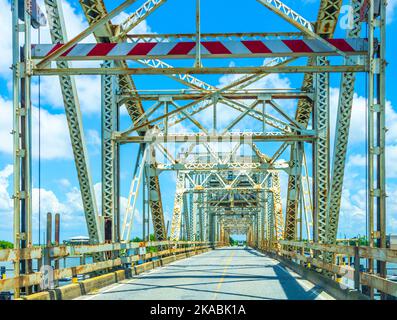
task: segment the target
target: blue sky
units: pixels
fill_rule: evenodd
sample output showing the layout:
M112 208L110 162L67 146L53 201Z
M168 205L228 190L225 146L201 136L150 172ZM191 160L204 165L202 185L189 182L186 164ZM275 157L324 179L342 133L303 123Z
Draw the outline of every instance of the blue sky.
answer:
M47 77L41 79L41 185L41 217L48 211L61 213L61 238L87 234L68 131L57 77ZM339 237L365 233L365 138L364 134L365 120L365 76L359 75L356 83L348 157L342 204ZM9 0L0 0L0 17L4 34L0 48L0 239L12 240L12 139L9 133L12 127L11 82L11 15ZM259 32L296 31L292 27L276 16L255 0L237 1L221 1L202 0L202 32ZM397 233L397 168L394 164L397 160L397 98L395 75L397 70L395 55L397 48L397 41L391 41L397 30L397 0L389 0L388 16L387 51L388 68L387 73L387 124L389 128L387 143L388 232ZM100 139L100 77L86 76L76 78L89 154L92 178L97 192L97 201L100 201L101 162ZM169 0L133 30L137 33L191 33L195 31L195 0ZM34 212L33 221L34 241L38 239L38 110L38 87L36 78L33 84L33 194ZM88 25L77 1L64 1L63 5L69 39ZM121 168L121 181L122 205L125 205L132 174L136 150L135 146L127 146L122 149ZM165 77L148 77L141 76L133 78L139 89L172 89L183 88L181 84ZM300 88L302 76L272 75L257 84L258 88L270 88L275 87ZM170 220L173 206L173 193L168 192L175 189L175 174L163 173L161 177L161 190L167 190L167 196L162 198L166 220ZM319 1L313 0L297 1L284 1L310 21L316 21ZM331 75L331 132L334 127L340 74ZM213 85L228 84L235 76L210 75L198 77ZM133 235L141 235L141 218L137 213ZM118 22L144 2L138 1L133 7L113 21ZM41 30L41 43L49 43L48 28ZM226 121L230 115L225 107L218 116L222 121ZM205 113L197 117L204 123L210 125L210 115ZM122 1L105 1L109 11ZM122 112L122 127L130 124L127 115ZM271 153L277 146L262 146L264 152ZM343 37L345 32L339 25L335 37ZM282 176L282 182L285 196L287 176ZM221 64L220 61L205 61L206 65ZM293 114L294 104L285 106ZM88 37L85 42L93 42L93 37ZM31 37L37 42L37 32ZM244 61L232 61L238 64L248 63ZM174 64L187 63L178 61ZM288 153L283 158L288 159Z

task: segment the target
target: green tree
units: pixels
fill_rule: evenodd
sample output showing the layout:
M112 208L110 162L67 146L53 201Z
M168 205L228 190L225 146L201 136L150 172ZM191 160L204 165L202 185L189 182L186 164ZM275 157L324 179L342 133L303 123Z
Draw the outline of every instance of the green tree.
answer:
M238 241L234 239L230 236L229 238L229 242L231 246L237 245L238 243Z
M144 241L140 238L136 236L136 237L131 240L131 242L140 242Z
M0 240L0 249L11 249L13 248L13 244L10 242L4 240Z
M368 246L369 244L368 240L367 240L366 236L361 236L359 235L349 241L349 245L353 245L352 246L356 245L363 246Z

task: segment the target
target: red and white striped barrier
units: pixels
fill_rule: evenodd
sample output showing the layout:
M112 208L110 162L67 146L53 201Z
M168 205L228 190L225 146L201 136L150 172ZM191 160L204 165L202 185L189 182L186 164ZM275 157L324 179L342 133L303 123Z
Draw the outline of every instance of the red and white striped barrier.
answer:
M369 47L366 39L329 39L327 40L332 46L328 46L320 41L315 39L308 39L306 40L274 40L224 41L213 41L201 42L201 54L203 58L228 57L256 57L279 56L296 56L325 55L330 56L339 54L333 46L339 50L349 55L364 55ZM110 43L88 44L77 44L60 56L60 59L73 60L133 59L148 58L195 58L196 42L142 42L140 43ZM32 58L43 58L62 46L62 44L41 44L39 45L32 45Z

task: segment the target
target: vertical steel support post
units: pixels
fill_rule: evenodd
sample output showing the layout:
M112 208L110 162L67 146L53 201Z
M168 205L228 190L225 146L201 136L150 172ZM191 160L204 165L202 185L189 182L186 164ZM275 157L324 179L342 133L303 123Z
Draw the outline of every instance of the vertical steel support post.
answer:
M145 164L143 164L144 168L143 166L142 185L142 240L145 241L146 227L146 219L147 221L146 212L146 198L147 188L146 181L147 169L147 165Z
M162 241L166 239L166 234L162 204L159 179L156 167L156 157L154 145L150 145L150 158L151 160L148 167L148 177L147 181L148 185L149 201L150 213L151 211L154 234L156 241Z
M271 169L268 181L269 181L270 194L272 198L272 225L273 231L270 232L274 235L274 241L279 242L277 241L282 240L284 231L283 219L282 208L281 196L280 191L281 193L280 185L279 172ZM277 243L277 250L281 249L280 245Z
M31 183L31 78L32 74L31 45L31 14L32 12L31 1L24 1L23 6L23 11L24 21L20 24L18 1L14 0L12 4L13 46L13 132L12 130L14 146L13 150L14 174L14 190L13 194L14 204L14 224L13 228L15 249L26 248L32 246L32 219L31 192L32 188ZM24 260L21 262L18 257L14 264L14 276L17 277L21 274L31 273L31 260ZM20 297L20 292L19 283L16 282L14 293L15 298ZM19 35L23 32L24 44L23 50L21 47ZM25 288L24 292L29 293L32 288Z
M60 215L61 214L57 213L55 215L55 221L54 242L55 240L54 244L55 246L59 246L60 242ZM59 263L59 259L55 259L54 264L54 269L57 270L58 270L60 265ZM54 284L56 288L59 285L59 281L55 279Z
M273 192L268 190L267 195L267 217L268 227L267 226L268 233L268 245L270 250L273 250L275 232L274 227L274 201ZM268 181L268 188L271 189L272 187L272 180L269 176Z
M369 102L368 107L368 199L369 220L368 223L369 245L382 248L386 248L386 194L385 161L385 135L386 131L385 120L385 75L386 61L385 57L386 33L385 29L386 9L387 1L376 1L372 0L369 2L368 25L368 32L369 50L368 57L370 66L368 84L368 98ZM376 272L380 277L386 277L386 263L382 261L377 261ZM374 272L374 262L369 259L369 272ZM376 33L379 37L379 45L375 48L375 37ZM371 298L373 298L373 289L371 289ZM386 298L386 294L382 294L382 299Z
M116 101L117 87L117 77L110 75L103 75L102 78L102 213L104 220L104 238L105 242L119 242L119 190L119 146L117 142L112 139L112 133L118 130L119 123L118 108ZM103 68L111 68L113 63L109 61L104 61Z
M351 115L354 93L354 88L356 76L353 72L344 72L341 77L340 91L334 143L334 148L332 166L332 171L330 188L328 193L327 208L327 215L328 219L327 228L327 243L335 243L337 235L338 224L342 193L346 158L348 143ZM361 16L360 16L363 0L352 0L351 3L353 10L353 23L352 27L347 33L347 37L351 39L359 37L361 30ZM351 60L345 59L345 64L352 65ZM329 258L327 262L332 262ZM331 254L326 256L332 257Z
M182 209L183 207L183 218L184 224L183 235L182 239L185 241L189 241L190 237L190 224L189 226L190 221L189 216L190 206L188 202L188 194L186 193L184 193L183 198L183 204ZM190 194L189 197L190 199Z
M20 131L20 124L21 120L20 115L22 110L20 103L20 69L21 65L20 60L19 28L18 9L18 0L13 0L12 5L13 41L13 63L12 67L13 73L13 140L13 188L14 186L13 195L13 203L14 211L13 216L14 220L13 225L14 247L17 251L21 247L20 239L20 212L21 190L21 183L20 179L21 171L21 159L22 155L20 141L21 132ZM14 263L14 276L17 277L20 275L20 261L18 256ZM14 289L14 298L20 298L20 290L19 285L17 282Z
M201 27L200 22L201 24L200 18L201 20L200 5L200 0L196 0L196 37L195 56L195 64L194 64L196 68L200 68L201 66Z
M51 253L52 243L52 235L53 231L52 226L52 214L51 212L47 212L46 229L46 237L45 246L43 252L43 263L45 268L52 269L51 256L50 251ZM49 285L51 285L50 282Z
M317 238L313 239L321 243L326 243L327 205L327 200L329 185L329 108L329 76L325 73L319 73L315 75L315 85L316 99L314 111L314 128L317 134L317 138L314 145L315 180L315 209L316 223L315 227ZM317 57L317 65L327 65L327 61L325 57Z
M208 212L208 241L210 242L214 242L215 240L215 212L214 210L210 210L212 211Z
M291 145L290 158L290 162L291 170L289 174L287 199L286 216L285 225L284 238L288 240L296 240L297 232L297 215L299 203L299 199L301 183L302 160L303 158L303 142L292 142Z
M175 195L174 206L172 220L170 241L179 241L180 237L182 219L183 201L185 189L185 172L179 171L177 174L176 192Z
M199 194L195 193L192 193L191 198L192 204L191 202L191 207L190 224L189 223L190 229L190 237L191 235L190 241L197 241L197 217L199 209L198 210L199 200ZM198 179L196 176L196 180Z
M207 198L207 192L203 192L205 193L200 193L200 203L199 210L198 214L199 214L198 220L199 228L199 237L200 241L204 241L204 211L206 210Z

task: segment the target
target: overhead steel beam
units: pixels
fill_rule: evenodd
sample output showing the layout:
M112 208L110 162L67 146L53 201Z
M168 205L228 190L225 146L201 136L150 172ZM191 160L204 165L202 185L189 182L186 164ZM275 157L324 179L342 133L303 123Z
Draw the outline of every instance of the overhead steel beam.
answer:
M336 65L314 66L300 66L262 67L249 67L245 66L239 67L204 67L200 68L188 67L179 67L163 69L143 68L121 68L117 67L108 69L105 74L118 75L161 75L184 74L188 73L191 74L250 74L273 73L275 74L284 73L288 74L293 73L329 73L352 72L365 72L369 69L366 65L360 64L355 65ZM51 68L47 69L45 68L41 69L33 68L33 75L57 75L61 74L74 75L100 75L106 72L98 68L72 68L61 70Z
M238 132L229 134L210 135L202 134L170 134L166 135L162 134L155 134L143 137L141 136L132 136L114 135L114 140L115 140L122 144L129 143L147 143L151 142L162 143L176 143L189 142L193 143L216 142L236 142L253 141L257 142L266 141L312 141L317 138L313 131L308 130L305 135L287 134L276 132L261 133L239 134Z
M368 49L367 39L330 39L321 41L317 39L290 40L238 41L227 41L219 42L215 41L207 42L201 42L200 49L202 58L208 59L213 58L243 58L278 57L307 57L319 55L328 56L339 56L341 51L344 56L361 56L365 55ZM52 60L88 61L95 60L127 60L150 59L195 59L196 53L196 42L151 42L149 43L90 43L76 44L71 47L65 52ZM58 50L68 45L66 44L32 44L32 59L46 59ZM331 48L324 45L323 41L332 46ZM37 69L43 66L37 63Z

